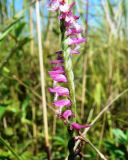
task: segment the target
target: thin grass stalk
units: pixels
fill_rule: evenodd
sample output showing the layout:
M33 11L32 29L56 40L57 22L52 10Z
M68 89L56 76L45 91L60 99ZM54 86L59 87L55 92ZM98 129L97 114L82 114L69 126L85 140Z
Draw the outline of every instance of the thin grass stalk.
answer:
M85 34L87 38L88 30L88 21L89 9L89 0L86 0L86 11L85 24Z
M85 100L86 86L86 77L87 63L87 57L85 53L83 60L83 73L82 88L82 96L81 111L81 119L85 118L84 117L84 110ZM88 30L88 16L89 8L89 4L88 0L86 0L86 11L85 26L85 34L87 38Z
M1 136L0 138L0 143L4 145L12 154L15 158L17 160L22 160L19 156L12 148Z
M33 132L33 153L35 154L37 151L37 127L35 123L36 113L36 109L34 104L32 103L31 107L32 105L32 116L33 126L32 124ZM31 5L29 11L29 19L30 17L29 21L30 35L31 39L32 38L30 42L30 53L33 57L34 53L34 47L33 32L33 15L32 17L33 13L33 9Z
M100 151L102 145L104 133L105 129L106 119L106 114L104 114L103 118L103 122L101 130L99 142L98 147ZM98 154L97 159L97 160L101 159L100 158Z
M46 99L45 90L45 86L44 71L43 56L42 42L41 37L41 30L40 17L39 6L39 2L40 1L36 0L36 12L37 26L38 42L39 55L40 69L41 86L42 98L42 107L41 105L43 112L43 119L44 127L45 143L47 151L48 160L52 159L50 157L50 145L49 140L48 127L47 112Z
M5 130L8 126L7 123L7 121L6 117L3 117L3 125Z
M106 105L103 109L102 111L101 109L101 111L94 119L91 123L90 125L93 126L99 119L99 117L100 119L102 115L107 111L108 111L108 110L115 101L116 101L126 93L128 92L128 88L126 89L122 92L119 94ZM86 128L82 134L82 136L86 136L87 132L92 128L90 127L91 128ZM80 140L79 139L76 143L75 147L74 148L75 151L80 143Z
M108 104L113 98L113 74L114 74L113 70L114 72L113 67L113 54L112 56L113 50L111 46L112 42L111 34L110 36L109 39L109 45L110 47L108 55L109 53L108 58L108 62L109 66L108 70L109 68L108 77L108 95L110 95L108 99ZM110 138L114 137L112 135L112 124L111 115L110 111L107 111L107 119L109 127L109 130Z
M34 154L37 153L37 127L35 122L36 118L36 108L34 104L32 103L31 107L32 105L32 116L33 126L32 124L33 132L33 152Z
M53 123L52 134L55 135L56 133L56 128L57 116L55 115L53 115Z
M95 147L90 140L86 138L86 140L84 141L88 142L91 147L97 152L101 159L106 160L107 160L103 154L98 150L99 149Z
M85 100L86 86L86 77L87 63L87 57L88 56L84 55L83 62L83 74L82 87L82 96L81 109L81 118L83 121L84 117L84 110Z
M29 22L30 32L31 41L30 42L30 51L31 55L34 55L34 46L33 33L33 9L31 5L29 11L30 18Z
M15 0L12 0L12 8L13 16L14 16L16 12L15 9Z
M32 103L31 107L32 105L32 118L33 126L32 124L33 134L33 153L34 155L37 151L37 128L35 123L36 111L35 105ZM33 10L32 6L30 6L29 13L29 18L30 18L29 22L30 32L30 37L32 38L30 42L30 54L33 55L34 55L34 48L33 33L33 20L32 16Z

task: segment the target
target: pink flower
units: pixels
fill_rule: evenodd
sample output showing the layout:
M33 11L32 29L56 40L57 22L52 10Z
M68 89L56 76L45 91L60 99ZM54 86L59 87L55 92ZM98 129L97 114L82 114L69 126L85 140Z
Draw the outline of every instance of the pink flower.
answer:
M65 2L65 0L57 0L61 3L59 4L64 4Z
M62 113L61 118L65 119L66 120L70 119L69 118L74 116L74 115L71 110L66 110L66 111Z
M78 54L81 53L77 50L71 50L71 54Z
M53 67L53 70L48 72L49 74L50 75L61 74L65 73L64 68L63 66L56 66L58 67Z
M81 27L80 29L74 28L69 28L68 30L67 28L66 35L69 36L70 36L78 34L82 32L82 31Z
M65 75L61 74L50 74L50 76L54 81L61 82L65 82L66 84L67 80L67 79Z
M78 45L73 49L71 50L71 54L79 54L80 53L79 50L80 46Z
M69 45L78 44L86 42L86 39L84 38L68 38L68 43Z
M64 70L57 70L53 71L49 71L49 73L48 71L49 75L62 74L64 73Z
M66 88L59 86L58 87L50 88L49 87L49 91L52 93L55 93L59 95L60 96L69 96L69 90Z
M59 8L60 2L59 4L58 0L52 0L49 5L50 6L49 10L54 11L58 10Z
M73 12L69 12L66 16L65 14L65 18L63 14L63 16L65 19L65 21L67 23L65 23L67 27L68 27L74 23L75 23L76 19L76 17L71 13Z
M62 99L64 100L59 100L54 102L53 104L57 107L61 107L61 108L66 106L67 107L71 106L71 101L67 99Z
M62 6L61 4L59 8L61 12L67 13L72 9L75 4L75 2L72 2L69 6L66 2L65 5L63 2Z
M65 25L67 28L75 26L76 20L79 19L79 16L72 15L74 14L71 12L66 13L68 14L64 14L62 13L60 17L62 17L64 19L65 23Z
M53 60L49 62L52 64L62 64L63 62L63 60L61 59L59 60Z
M90 125L82 125L78 123L74 122L72 124L71 122L70 128L71 130L74 129L79 131L81 129L90 127Z
M64 71L64 67L62 66L55 66L57 67L53 67L53 71L60 70L60 71Z
M66 2L64 5L60 5L59 9L60 9L61 12L67 13L69 10L69 6Z
M73 26L76 30L81 30L81 26L77 23L74 23Z

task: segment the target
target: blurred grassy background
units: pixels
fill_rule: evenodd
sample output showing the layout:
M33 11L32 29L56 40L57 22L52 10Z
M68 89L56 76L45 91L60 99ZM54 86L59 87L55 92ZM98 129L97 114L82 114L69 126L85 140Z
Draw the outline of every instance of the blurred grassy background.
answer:
M45 151L44 143L43 122L41 105L40 76L39 69L38 46L36 25L35 2L33 2L22 0L0 0L0 136L21 156L23 160L31 159L32 160L42 160L47 159ZM95 0L76 0L77 4L73 12L81 16L79 23L83 26L84 30L83 35L87 37L87 43L81 46L81 54L77 56L73 56L73 62L75 78L77 106L77 112L83 123L90 123L103 108L115 97L126 89L128 88L128 4L128 0ZM96 124L90 130L87 136L100 151L110 160L128 160L128 93L126 93L112 105L110 110L106 112ZM48 87L52 85L52 80L48 77L48 72L51 68L49 61L54 58L54 52L58 50L60 46L59 35L59 25L56 13L49 13L47 9L47 1L40 1L41 24L42 34L42 42L44 57L47 102L48 110L48 116L50 140L52 151L52 160L63 160L67 154L67 131L62 122L55 118L51 105L53 98L48 92ZM93 160L100 159L94 150L87 144L83 147L84 159ZM2 142L0 145L0 160L14 160L13 155ZM88 16L88 22L86 20Z

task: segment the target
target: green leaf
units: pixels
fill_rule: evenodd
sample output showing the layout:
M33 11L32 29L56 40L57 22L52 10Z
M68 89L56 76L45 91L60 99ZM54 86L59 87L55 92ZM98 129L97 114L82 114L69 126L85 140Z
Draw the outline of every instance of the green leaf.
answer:
M124 152L118 149L119 150L115 150L115 154L117 154L119 156L123 157L125 155Z
M22 106L22 118L25 119L26 117L27 110L26 112L26 110L29 104L29 97L28 97L23 101Z
M0 121L3 116L6 110L6 107L1 105L0 106Z
M4 145L12 154L15 158L17 160L22 160L19 156L13 149L8 142L6 142L1 136L0 138L0 143Z
M4 29L3 33L0 33L0 41L4 39L16 26L18 22L19 24L20 20L24 17L22 16L20 17L15 20Z
M109 0L107 0L107 7L108 7L111 18L115 17L114 16L114 13L112 5Z
M2 118L6 110L6 108L0 107L0 120Z
M6 74L10 73L10 70L6 67L4 67L3 70L4 73Z
M102 105L101 104L101 100L102 92L102 87L101 83L97 83L96 86L94 94L94 98L97 105L98 106Z
M124 144L127 140L127 138L123 131L119 129L114 129L113 132L114 136L115 134L115 139L117 143L121 143Z
M7 127L4 131L7 136L12 136L13 134L13 129L11 127Z
M23 30L26 24L25 22L20 22L15 31L16 37L19 37Z
M54 144L55 145L65 146L65 144L68 145L65 143L65 139L58 136L56 136L52 139L55 141Z
M9 159L10 155L10 153L9 152L1 151L0 152L0 160L4 160Z

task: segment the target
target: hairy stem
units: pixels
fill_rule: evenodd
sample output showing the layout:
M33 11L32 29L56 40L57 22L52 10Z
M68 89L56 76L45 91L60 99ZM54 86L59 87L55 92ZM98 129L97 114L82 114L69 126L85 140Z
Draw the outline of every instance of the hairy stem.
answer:
M67 78L68 82L68 87L70 91L70 98L72 103L72 107L74 111L75 116L76 118L76 104L75 91L74 76L74 75L72 67L72 62L70 52L70 50L68 46L66 37L65 36L65 29L64 22L62 21L60 22L61 38L61 42L63 54L64 61L64 65Z

